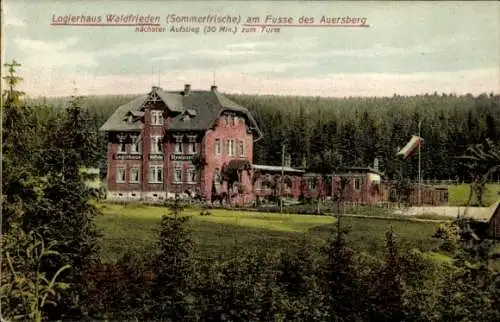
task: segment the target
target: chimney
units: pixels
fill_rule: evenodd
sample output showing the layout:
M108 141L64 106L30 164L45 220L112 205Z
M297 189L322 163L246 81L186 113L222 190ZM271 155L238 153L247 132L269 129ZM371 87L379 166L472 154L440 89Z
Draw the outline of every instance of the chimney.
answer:
M210 89L212 90L210 91L217 91L217 86L216 85L212 85Z
M185 84L184 87L184 94L185 96L189 94L191 87L191 85L189 84Z

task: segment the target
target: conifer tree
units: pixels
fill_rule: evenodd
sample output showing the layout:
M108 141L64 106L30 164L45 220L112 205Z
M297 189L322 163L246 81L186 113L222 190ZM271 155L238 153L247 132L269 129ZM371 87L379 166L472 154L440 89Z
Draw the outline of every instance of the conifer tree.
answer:
M77 97L73 97L65 111L64 116L54 131L55 137L49 137L43 155L47 157L44 167L47 174L45 178L46 186L43 192L43 200L31 210L31 214L25 224L28 229L42 229L42 227L51 227L43 230L43 237L47 242L58 241L55 250L61 255L57 257L47 257L42 268L50 278L55 273L57 268L64 264L68 264L72 267L60 276L62 282L68 283L71 287L58 299L56 308L47 308L51 319L69 318L74 319L81 319L86 314L85 308L87 297L82 278L86 269L100 262L98 241L99 235L93 218L98 214L97 208L88 202L91 198L90 191L86 186L80 171L91 159L91 155L96 151L94 143L94 134L89 128L81 110L81 102Z
M400 261L396 243L395 235L391 226L389 230L386 234L386 261L380 272L376 276L376 297L371 316L371 318L379 321L398 322L405 321L406 315L404 307L404 289L401 274L402 267Z
M329 242L325 249L327 260L325 268L325 276L327 300L329 311L329 320L352 321L356 321L360 309L359 282L354 260L354 251L350 248L346 238L349 230L341 226L341 217L340 213L337 217L337 226L336 237Z
M181 215L182 208L177 197L176 202L171 208L171 214L163 216L160 224L159 241L159 251L156 261L156 276L152 293L154 301L153 309L148 314L148 319L167 321L176 321L189 320L189 316L192 314L191 307L192 301L190 292L192 288L192 260L191 253L193 248L190 233L187 227L189 218Z
M3 123L2 134L2 150L1 175L3 197L2 202L2 232L7 233L11 224L16 223L20 225L26 218L26 212L35 204L39 197L39 191L44 185L43 180L35 175L37 171L33 165L33 149L34 151L32 117L30 109L26 106L23 97L25 93L16 88L23 79L17 75L17 68L21 66L15 59L11 63L4 64L8 73L3 79L7 84L7 89L2 94L2 119Z

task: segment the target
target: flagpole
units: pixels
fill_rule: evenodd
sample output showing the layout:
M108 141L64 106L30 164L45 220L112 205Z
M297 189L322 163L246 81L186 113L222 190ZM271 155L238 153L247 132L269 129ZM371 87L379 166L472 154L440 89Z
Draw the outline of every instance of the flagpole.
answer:
M420 120L418 124L418 134L419 138L418 153L418 200L420 207L422 202L421 195L421 185L422 187L421 180L421 135L421 125L422 121Z
M284 176L285 150L285 144L282 144L282 165L281 169L280 188L280 213L284 212L283 211L283 182Z

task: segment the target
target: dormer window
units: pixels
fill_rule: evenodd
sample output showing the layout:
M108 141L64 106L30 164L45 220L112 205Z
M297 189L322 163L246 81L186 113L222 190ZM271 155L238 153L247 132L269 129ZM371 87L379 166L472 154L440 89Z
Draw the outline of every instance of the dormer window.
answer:
M130 113L127 118L127 122L130 123L134 122L133 121L133 117Z
M197 111L193 109L189 109L185 111L184 110L182 117L181 115L181 120L184 121L188 121L195 117L197 115Z

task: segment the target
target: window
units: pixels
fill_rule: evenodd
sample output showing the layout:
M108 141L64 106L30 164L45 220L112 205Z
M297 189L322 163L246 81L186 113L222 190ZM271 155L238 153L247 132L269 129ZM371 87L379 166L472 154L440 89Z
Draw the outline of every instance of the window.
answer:
M126 171L125 167L118 167L117 170L116 182L119 183L125 183L126 181Z
M139 138L138 136L133 136L131 137L132 141L131 148L131 153L135 154L140 153L140 149Z
M314 190L316 189L317 181L317 179L313 177L314 178L309 178L308 181L309 189Z
M126 144L122 142L121 141L118 145L118 153L122 154L126 153Z
M192 168L187 170L187 174L188 180L186 180L190 183L195 183L197 180L196 176L196 172L194 168Z
M361 183L359 178L355 178L354 181L354 185L356 190L359 190L360 188Z
M182 154L183 153L182 142L176 142L175 145L174 149L174 153L178 154Z
M221 140L219 139L215 139L215 151L216 155L221 155Z
M162 153L162 137L160 136L153 136L151 139L151 153Z
M159 165L155 166L151 166L150 168L149 175L149 182L152 183L162 183L163 181L163 167Z
M182 154L183 152L183 135L174 135L175 142L174 149L174 153L177 154Z
M214 171L214 183L219 184L220 184L221 180L221 174L219 168L216 168Z
M237 117L235 115L231 115L231 125L233 126L237 125L236 124Z
M174 181L175 183L179 183L182 182L182 168L175 168L174 173Z
M235 155L235 143L234 139L229 139L227 142L227 152L229 156L231 156Z
M239 143L239 156L244 156L244 142L242 139Z
M138 168L132 168L130 171L130 183L139 183L140 181L140 169Z
M154 125L163 125L163 118L162 111L151 111L151 124Z
M227 126L229 123L229 116L226 112L224 115L225 123Z
M196 136L194 135L188 135L188 142L189 140L188 147L188 154L195 154L196 152Z

